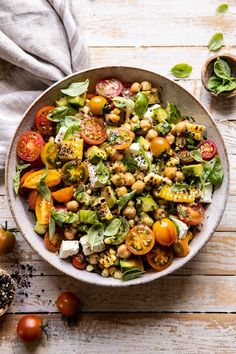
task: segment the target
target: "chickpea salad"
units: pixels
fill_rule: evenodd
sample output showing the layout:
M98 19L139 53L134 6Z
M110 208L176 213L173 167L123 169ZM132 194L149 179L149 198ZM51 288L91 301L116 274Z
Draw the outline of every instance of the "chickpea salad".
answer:
M204 211L207 204L211 203L214 187L220 185L223 179L223 170L216 145L212 140L207 140L205 126L197 123L194 118L182 116L177 106L169 102L164 106L161 102L158 89L150 81L123 83L115 78L107 78L98 81L94 90L89 89L89 80L82 82L74 82L60 92L56 102L37 111L32 130L24 132L19 138L16 152L19 158L13 182L15 192L28 201L29 209L36 217L34 232L43 238L46 249L63 259L70 261L75 268L126 281L136 278L151 270L159 272L170 266L175 257L184 257L189 253L191 240L198 234L198 226L204 222Z

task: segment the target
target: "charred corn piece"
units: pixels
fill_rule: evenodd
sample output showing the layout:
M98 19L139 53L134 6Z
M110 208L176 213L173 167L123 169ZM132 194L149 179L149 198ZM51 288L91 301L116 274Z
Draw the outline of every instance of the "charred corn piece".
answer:
M104 253L106 254L102 254L99 260L99 262L104 268L108 268L112 266L116 263L117 259L116 252L114 249L110 248Z
M148 174L144 179L144 183L154 185L158 185L162 183L163 182L164 182L171 185L172 183L172 181L171 180L167 178L152 172Z
M103 220L110 220L114 217L113 216L111 212L110 209L107 204L106 199L103 197L101 197L96 199L93 205L94 207L97 211L100 219Z
M69 140L62 141L60 148L59 154L59 158L63 160L82 160L83 154L83 140L76 136L73 136L68 139Z
M168 201L170 201L182 203L193 203L195 200L195 196L190 194L183 190L184 191L180 191L176 192L171 191L171 187L167 185L165 185L161 190L159 194L159 197Z
M187 131L192 134L195 139L197 140L201 140L203 133L205 129L205 126L198 124L191 123L187 122L186 125Z

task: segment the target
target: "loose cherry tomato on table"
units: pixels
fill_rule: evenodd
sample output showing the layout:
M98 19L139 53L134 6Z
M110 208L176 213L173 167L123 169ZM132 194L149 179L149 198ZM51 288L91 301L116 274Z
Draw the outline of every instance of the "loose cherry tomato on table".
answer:
M51 252L55 252L59 251L62 241L62 237L60 233L59 232L55 232L55 233L50 239L49 232L47 232L44 237L44 244L47 249Z
M150 266L154 269L158 271L161 271L167 268L172 264L174 256L173 253L172 249L169 247L158 246L154 248L147 254L147 260Z
M60 294L55 302L58 309L64 316L74 316L76 313L79 307L79 300L75 293L69 292L64 292Z
M61 189L54 192L52 192L52 197L58 202L65 203L71 200L73 196L74 192L74 190L72 186L70 187L66 187Z
M126 238L126 245L128 249L132 254L139 255L143 255L148 253L153 247L155 243L155 239L154 234L151 229L147 226L143 224L139 224L131 229L127 235Z
M52 169L56 167L56 163L58 159L58 145L53 142L49 141L50 142L46 143L42 149L41 155L41 159L45 166Z
M32 131L26 131L26 132L22 134L19 138L17 145L17 154L22 160L30 162L37 160L40 156L43 147L45 143L41 135L36 132Z
M82 270L86 268L87 264L86 259L85 261L85 256L81 253L78 254L73 256L72 259L72 265L76 268Z
M47 119L47 116L49 112L55 108L54 106L46 106L44 107L43 107L37 111L35 119L35 124L37 128L42 135L52 135L53 131L53 122Z
M115 97L120 95L123 89L123 87L122 83L118 80L114 78L106 78L108 79L103 79L99 81L96 85L96 90L97 94L103 96L108 99L110 100Z
M102 113L103 108L107 103L107 101L105 97L101 96L95 96L93 97L92 97L89 103L90 109L93 115L102 115L103 111Z
M109 140L110 144L114 149L121 150L128 148L131 144L135 137L135 134L131 131L126 128L119 127L119 128L110 129L109 132Z
M69 185L77 184L86 182L86 181L88 177L88 171L87 167L85 163L81 163L74 160L75 161L70 161L63 165L62 170L62 177L65 183Z
M42 331L45 326L43 326L43 322L41 317L37 315L26 315L21 318L18 323L17 328L17 333L23 341L28 342L32 342L40 338L42 334Z
M155 157L159 157L162 153L166 151L167 153L170 149L170 145L168 141L165 138L161 137L155 137L151 142L150 149L152 153Z
M50 215L50 211L53 206L53 201L52 196L49 202L39 194L38 195L36 200L35 211L36 217L38 222L41 224L47 224L49 223Z
M177 237L177 231L175 225L170 219L166 218L164 218L159 221L155 222L153 226L153 232L155 236L156 241L160 244L164 246L169 246L176 241Z
M202 158L208 160L212 159L217 153L217 149L216 145L213 141L209 140L205 140L199 145L199 149L202 155Z
M31 210L35 210L37 198L38 197L38 193L37 190L34 190L30 191L30 192L28 196L28 201L29 207Z
M80 131L81 136L86 143L92 145L99 145L103 143L107 138L107 134L105 125L104 121L100 118L92 117L87 117L82 120L81 125L81 133Z
M177 207L178 216L180 220L186 223L186 224L195 226L199 224L204 220L205 214L204 208L203 208L201 204L199 204L192 206L186 206L182 204L179 204Z
M177 155L179 158L181 163L185 164L192 163L194 160L191 155L190 152L191 151L186 150L183 150L179 151Z

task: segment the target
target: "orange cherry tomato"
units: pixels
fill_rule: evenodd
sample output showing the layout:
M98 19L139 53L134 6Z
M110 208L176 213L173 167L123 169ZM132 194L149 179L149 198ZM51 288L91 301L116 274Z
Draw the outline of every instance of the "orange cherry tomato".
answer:
M186 238L181 240L176 240L173 244L173 250L176 257L186 257L189 252L189 248L188 241Z
M37 220L40 224L47 224L49 223L50 215L50 211L53 206L53 200L51 196L50 203L39 194L37 197L36 201L35 212Z
M155 238L153 233L151 229L147 226L143 224L139 224L131 229L127 235L126 238L126 245L130 252L136 255L143 255L149 252L153 247L155 243Z
M47 119L47 116L49 112L55 108L54 106L46 106L44 107L43 107L37 111L35 119L35 124L37 128L42 135L51 135L53 131L53 122Z
M102 96L96 96L92 97L89 104L92 114L96 116L97 115L102 115L102 112L103 108L107 102L106 98Z
M45 144L42 150L41 155L41 159L44 165L51 169L52 169L56 167L56 163L58 160L58 145L53 142L49 141L49 142Z
M154 223L153 227L153 231L155 236L156 241L161 245L165 246L169 246L176 241L177 237L177 231L175 225L170 219L166 218L163 219Z
M72 186L70 187L63 188L59 190L52 193L53 198L58 202L62 202L62 203L70 201L72 199L74 192L74 190Z
M37 190L34 190L30 191L30 192L28 196L28 201L29 207L31 210L35 210L37 198L38 197L38 193Z
M119 127L119 128L110 129L109 134L109 140L110 144L114 149L121 150L128 148L131 144L135 137L135 134L131 131L126 128Z
M24 186L23 185L27 177L29 176L34 172L36 171L34 170L30 170L32 171L29 171L23 174L20 180L20 186Z
M58 232L54 233L53 238L52 236L50 240L49 233L50 232L47 232L44 237L44 244L47 249L51 252L57 252L60 248L62 242L62 238L60 234Z
M150 266L154 269L158 271L161 271L169 267L172 263L174 258L172 249L170 247L166 247L158 246L154 248L147 254L147 260Z
M32 189L36 189L39 182L42 177L45 173L45 169L41 169L27 176L23 184L23 188L24 187ZM61 174L59 171L55 170L49 170L47 175L45 179L45 184L49 187L55 186L61 182Z
M165 138L161 137L155 137L151 142L150 149L152 153L155 157L159 157L162 153L166 151L168 152L170 149L170 145L168 141Z

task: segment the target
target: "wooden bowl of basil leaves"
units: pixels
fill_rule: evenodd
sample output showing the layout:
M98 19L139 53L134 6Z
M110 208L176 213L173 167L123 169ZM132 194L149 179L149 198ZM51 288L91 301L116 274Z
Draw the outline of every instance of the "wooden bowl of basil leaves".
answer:
M230 54L222 54L220 55L216 55L209 58L204 64L202 68L201 77L203 85L207 91L211 93L213 96L217 97L230 98L236 96L236 57Z

